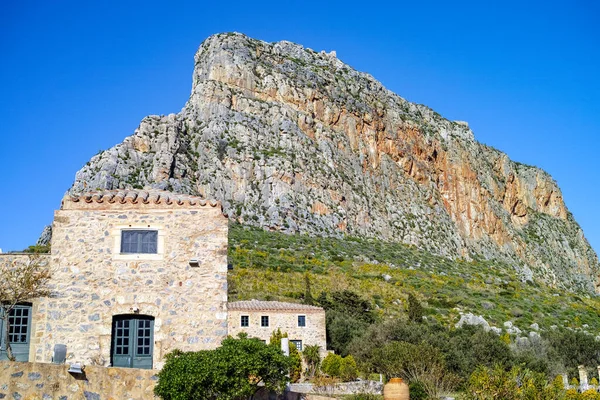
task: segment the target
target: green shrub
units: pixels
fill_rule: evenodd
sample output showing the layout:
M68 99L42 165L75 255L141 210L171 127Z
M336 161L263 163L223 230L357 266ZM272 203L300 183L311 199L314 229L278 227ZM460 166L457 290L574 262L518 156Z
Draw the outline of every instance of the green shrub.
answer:
M311 378L316 375L319 370L321 365L320 346L318 345L308 345L304 347L302 355L307 366L307 377Z
M358 370L357 365L354 359L351 355L344 357L333 353L329 353L322 362L321 371L331 377L338 378L345 382L355 380L358 376Z
M342 397L343 399L348 400L383 400L383 396L374 394L366 393L356 393L358 394L347 395ZM411 400L413 399L411 393Z
M428 396L424 386L420 381L413 381L409 383L409 386L410 400L427 400Z
M343 382L354 381L358 376L358 370L357 365L354 359L350 354L340 360L339 372L339 376Z
M341 360L342 358L339 354L329 353L324 359L322 363L321 368L322 372L331 377L339 377L340 373Z
M302 356L298 349L294 345L290 344L289 348L290 368L289 373L290 379L293 383L297 382L301 379L302 367ZM282 333L280 328L276 329L278 330L272 332L270 339L269 344L281 350L281 339L289 337L287 333Z
M330 310L326 312L326 327L327 345L328 349L334 350L338 354L345 356L349 354L348 349L349 344L356 338L362 335L369 325L364 321L353 316L340 311Z
M290 365L290 359L284 356L280 349L266 344L259 340L241 336L236 339L229 337L224 339L220 347L214 350L205 350L197 352L182 352L177 350L167 355L165 365L158 375L158 382L154 390L155 394L164 400L196 400L217 399L230 400L252 396L262 384L268 390L282 392L288 380L287 375Z
M529 370L518 367L513 367L510 371L498 365L493 368L490 368L481 366L476 369L468 380L465 390L465 395L468 400L490 400L494 399L513 400L560 400L565 398L565 390L556 381L549 383L544 374L533 372Z

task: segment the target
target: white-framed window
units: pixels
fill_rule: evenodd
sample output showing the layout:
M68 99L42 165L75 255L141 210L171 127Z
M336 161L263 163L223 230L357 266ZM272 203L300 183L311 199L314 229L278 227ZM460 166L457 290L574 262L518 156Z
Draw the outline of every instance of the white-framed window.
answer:
M129 229L121 231L121 243L120 254L157 254L158 248L158 231L149 229L145 230L139 229Z
M298 315L298 327L305 327L306 325L306 316L304 315Z
M114 226L111 231L111 235L113 239L113 251L112 258L116 260L162 260L164 255L165 241L165 232L162 226L156 225L131 224L125 225Z
M268 327L269 325L269 316L261 316L261 327Z
M240 319L240 323L241 327L248 327L249 325L249 316L247 315L242 315Z
M294 345L299 351L302 351L302 340L290 340L290 343Z

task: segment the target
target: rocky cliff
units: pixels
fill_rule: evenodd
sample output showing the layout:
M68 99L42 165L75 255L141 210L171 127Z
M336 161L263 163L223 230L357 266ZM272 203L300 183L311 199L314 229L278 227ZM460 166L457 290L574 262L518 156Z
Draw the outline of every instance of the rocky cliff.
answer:
M557 286L593 291L600 268L598 258L565 205L558 184L543 170L511 161L506 154L476 141L467 123L447 120L428 107L411 103L386 89L369 74L355 71L331 53L317 52L290 42L267 43L238 34L217 34L207 39L196 52L191 95L179 114L145 117L134 134L112 148L95 156L77 174L71 192L100 188L105 189L149 186L219 199L232 220L290 233L363 236L408 243L448 257L478 257L508 261L526 278L537 277Z

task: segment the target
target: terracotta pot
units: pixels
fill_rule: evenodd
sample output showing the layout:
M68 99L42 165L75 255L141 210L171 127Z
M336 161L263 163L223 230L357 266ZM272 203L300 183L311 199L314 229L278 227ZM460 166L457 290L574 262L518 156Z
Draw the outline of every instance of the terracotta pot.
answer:
M409 388L407 384L400 378L391 378L389 382L385 385L383 390L384 400L409 400Z

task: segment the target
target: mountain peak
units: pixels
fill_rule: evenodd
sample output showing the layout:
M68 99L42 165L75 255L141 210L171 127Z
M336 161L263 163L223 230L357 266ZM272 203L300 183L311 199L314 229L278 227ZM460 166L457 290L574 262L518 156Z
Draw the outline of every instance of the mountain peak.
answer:
M210 36L196 52L191 96L179 114L147 117L124 142L92 158L77 174L71 192L86 190L151 187L219 199L229 217L241 223L287 232L337 236L350 235L407 243L450 258L479 257L507 261L526 276L541 279L558 286L593 291L599 269L598 259L566 207L556 182L545 171L511 161L503 152L477 142L466 122L446 120L427 106L414 104L391 92L369 74L356 71L336 57L335 52L318 52L287 41L268 43L235 32Z

